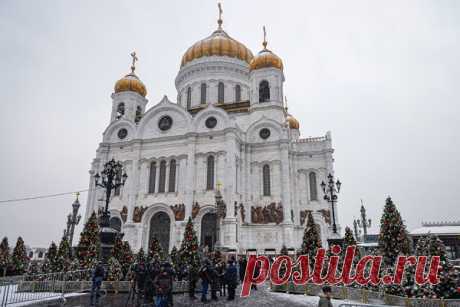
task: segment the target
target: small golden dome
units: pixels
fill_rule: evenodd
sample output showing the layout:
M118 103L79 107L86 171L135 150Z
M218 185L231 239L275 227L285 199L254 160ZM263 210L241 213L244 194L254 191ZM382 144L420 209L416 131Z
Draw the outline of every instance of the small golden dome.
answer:
M289 125L290 130L291 129L296 129L298 130L300 126L299 121L291 115L289 113L286 118L287 121Z
M275 68L282 70L283 70L283 64L281 58L265 47L267 47L267 46L265 26L263 28L264 34L263 49L254 57L250 63L250 70L254 70L262 68L266 68L270 67Z
M114 89L115 93L117 93L127 91L131 91L136 92L142 96L145 97L147 93L147 91L145 86L134 73L130 73L121 79L116 82Z
M145 86L135 74L134 72L136 67L135 66L135 62L139 60L138 59L135 51L131 53L132 60L131 71L131 72L121 79L117 81L114 87L115 94L116 93L127 91L131 91L136 92L142 96L145 97L147 93L146 87Z

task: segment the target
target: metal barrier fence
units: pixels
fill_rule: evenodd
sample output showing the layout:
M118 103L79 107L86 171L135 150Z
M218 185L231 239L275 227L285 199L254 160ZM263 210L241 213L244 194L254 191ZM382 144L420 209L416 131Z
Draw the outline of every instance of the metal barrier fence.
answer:
M65 293L72 292L80 292L87 289L81 289L81 285L78 290L73 287L68 287L72 283L79 282L89 279L91 272L88 270L81 270L79 271L61 272L57 273L30 275L24 275L9 281L3 281L0 285L0 306L6 306L12 304L35 301L42 300L57 299L62 298L64 301Z
M391 295L381 292L372 291L367 289L339 286L331 286L333 298L345 300L351 300L364 303L362 304L358 304L348 303L352 306L368 306L367 304L378 304L376 305L369 305L372 306L387 305L391 305L411 307L460 307L460 300L456 299L437 299L415 298L402 297ZM308 284L300 286L295 285L291 283L278 286L271 285L271 291L280 292L318 296L322 293L322 286L312 284Z

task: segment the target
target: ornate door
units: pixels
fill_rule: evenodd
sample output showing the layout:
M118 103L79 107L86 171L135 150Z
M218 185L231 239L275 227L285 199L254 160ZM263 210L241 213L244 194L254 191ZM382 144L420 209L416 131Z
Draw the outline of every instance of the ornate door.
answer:
M149 246L150 246L152 238L155 236L159 241L164 252L169 252L170 232L170 226L171 222L169 217L166 213L162 212L158 212L151 218L150 225L149 242Z
M210 250L214 250L215 244L217 240L217 215L214 213L208 213L203 216L201 223L201 245L204 246L208 246Z

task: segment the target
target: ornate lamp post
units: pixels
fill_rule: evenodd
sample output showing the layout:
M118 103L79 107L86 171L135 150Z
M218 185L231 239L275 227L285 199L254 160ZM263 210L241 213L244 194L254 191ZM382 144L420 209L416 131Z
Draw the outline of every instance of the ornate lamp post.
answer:
M112 192L125 184L127 177L126 173L122 174L123 168L121 163L113 159L104 164L104 168L101 174L96 173L95 178L95 186L105 189L105 208L99 221L100 227L101 255L101 259L105 264L107 261L114 243L118 232L114 229L110 227L110 219L109 204Z
M78 214L78 212L80 205L78 197L79 197L79 192L77 192L76 195L76 199L72 205L72 213L67 216L67 227L65 231L64 232L64 237L66 237L69 242L70 247L72 250L72 245L74 233L75 226L78 225L81 219L81 215Z
M363 205L362 199L361 201L361 207L360 211L361 215L361 219L359 219L356 221L358 225L358 227L363 229L363 240L361 241L365 242L366 241L367 233L368 228L371 227L371 219L367 219L366 215L366 211Z
M362 230L358 230L358 227L357 220L354 220L353 223L354 230L354 234L356 241L359 241L359 238L361 231Z
M340 191L341 183L338 179L335 183L332 174L329 174L327 178L328 178L327 184L323 181L322 180L321 187L325 195L324 196L324 200L325 200L330 203L332 207L333 231L334 234L337 234L337 229L335 215L335 208L334 204L336 203L338 198L337 195Z
M226 216L226 205L223 199L220 189L222 185L223 184L219 183L217 185L217 190L215 194L216 205L217 217L217 239L216 246L217 248L221 247L220 236L220 228L221 220L225 218Z

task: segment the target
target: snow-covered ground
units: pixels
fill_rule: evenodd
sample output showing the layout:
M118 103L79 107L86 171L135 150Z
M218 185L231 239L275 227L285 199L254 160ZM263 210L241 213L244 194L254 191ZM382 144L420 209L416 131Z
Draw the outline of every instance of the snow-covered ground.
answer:
M0 286L0 306L25 306L33 304L38 302L38 301L42 302L47 301L54 300L62 297L61 293L47 292L34 292L36 293L28 292L17 292L17 285L10 286ZM74 296L83 295L80 293L66 293L65 298Z

